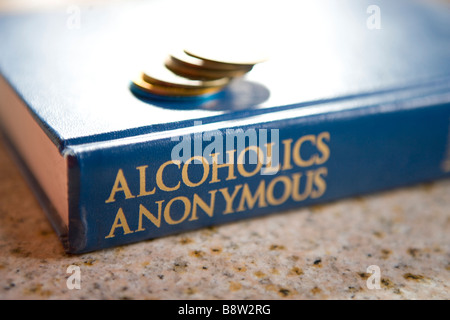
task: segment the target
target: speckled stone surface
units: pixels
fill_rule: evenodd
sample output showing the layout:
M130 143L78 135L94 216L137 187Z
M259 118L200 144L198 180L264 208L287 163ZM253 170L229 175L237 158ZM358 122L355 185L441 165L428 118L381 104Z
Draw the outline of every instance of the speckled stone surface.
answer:
M44 213L0 141L0 299L450 299L450 181L446 180L368 196L348 199L325 205L278 213L270 216L158 239L77 256L65 254ZM69 265L80 266L81 288L69 290L66 283L70 275L67 271ZM369 274L366 269L373 264L380 268L380 289L369 289L367 285Z

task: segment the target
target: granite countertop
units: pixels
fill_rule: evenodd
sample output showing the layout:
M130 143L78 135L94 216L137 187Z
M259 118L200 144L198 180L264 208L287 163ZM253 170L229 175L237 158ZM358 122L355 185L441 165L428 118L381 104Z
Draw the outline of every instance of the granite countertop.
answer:
M81 255L67 255L39 205L2 143L0 143L0 299L450 299L450 179L367 196L348 199L328 204L279 213L264 217L104 250ZM67 272L70 265L77 266L81 280L80 289L68 289L67 282L73 274ZM379 289L370 285L378 273L372 270L380 271Z

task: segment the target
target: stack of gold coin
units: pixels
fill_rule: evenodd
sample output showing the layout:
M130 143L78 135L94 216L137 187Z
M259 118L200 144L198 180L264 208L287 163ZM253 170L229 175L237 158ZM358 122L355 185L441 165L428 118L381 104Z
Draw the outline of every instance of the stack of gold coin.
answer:
M265 60L264 58L246 57L214 52L212 49L196 47L176 51L169 54L161 61L155 61L145 69L141 73L138 78L133 81L133 85L141 91L155 97L176 98L189 98L208 97L222 91L233 79L242 77L250 71L251 71L254 65Z

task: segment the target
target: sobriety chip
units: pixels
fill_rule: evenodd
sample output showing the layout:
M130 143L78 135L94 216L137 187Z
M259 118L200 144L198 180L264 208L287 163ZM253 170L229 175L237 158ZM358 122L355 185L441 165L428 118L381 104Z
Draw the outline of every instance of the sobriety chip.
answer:
M177 50L167 54L166 58L161 61L154 61L142 71L138 77L134 79L132 85L140 91L158 97L169 98L202 98L211 96L221 91L228 86L233 79L245 76L256 64L265 61L257 56L252 59L247 56L243 57L237 53L235 57L229 52L221 54L214 53L214 50L206 50L202 48L194 49L190 48Z

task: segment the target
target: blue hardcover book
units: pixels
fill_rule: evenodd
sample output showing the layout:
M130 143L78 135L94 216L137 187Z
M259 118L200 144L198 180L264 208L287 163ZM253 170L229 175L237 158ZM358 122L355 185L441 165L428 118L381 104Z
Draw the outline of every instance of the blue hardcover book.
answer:
M260 2L237 8L228 2L217 8L203 2L129 2L112 6L70 7L40 13L4 14L0 15L0 125L5 138L41 202L68 252L81 253L262 215L450 176L450 10L447 3L435 1L348 1ZM203 99L158 99L144 94L130 84L133 74L160 53L195 34L207 44L215 35L232 44L236 31L248 37L248 43L266 44L271 50L269 60L254 67L244 78L234 81L219 94ZM228 35L217 29L230 28Z

